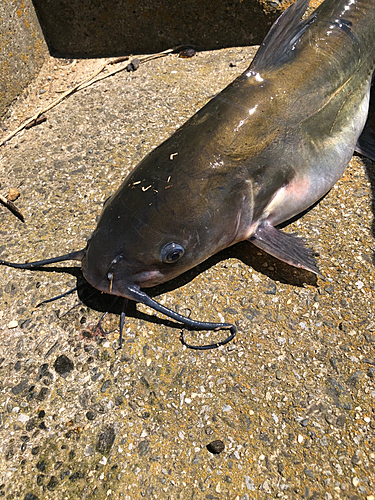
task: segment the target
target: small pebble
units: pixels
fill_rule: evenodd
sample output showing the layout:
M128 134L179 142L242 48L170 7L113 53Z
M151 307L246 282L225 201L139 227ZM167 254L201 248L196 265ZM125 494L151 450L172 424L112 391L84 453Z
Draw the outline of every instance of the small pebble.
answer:
M55 371L62 377L65 378L74 368L74 364L67 356L63 355L61 355L55 360L54 367Z
M96 450L101 453L108 453L111 448L112 447L116 437L116 433L115 428L113 424L106 424L102 429L99 434L96 446Z
M106 380L102 385L100 390L102 394L103 393L107 391L106 390L112 385L112 383L110 380Z
M356 487L359 485L359 481L360 482L358 477L353 477L352 482L353 486Z
M140 62L138 58L134 58L126 67L126 70L129 72L133 72L137 70L139 68Z
M148 453L150 446L150 441L144 440L146 441L141 441L138 445L138 450L139 456L144 456Z
M213 441L207 445L207 449L210 453L214 454L218 454L222 452L224 450L225 446L222 440L216 440L214 441Z
M195 49L191 48L186 48L179 53L179 57L182 58L189 58L193 57L196 53Z
M90 446L91 445L86 445L85 449L84 450L84 455L88 457L88 456L92 456L95 452L95 451L94 447Z
M86 418L89 420L94 420L96 417L96 413L90 410L86 413Z
M8 328L12 329L17 327L18 326L18 322L14 320L10 322L9 321Z
M11 201L15 201L20 195L20 193L17 189L11 188L10 187L7 197L7 199Z
M25 423L29 421L30 417L28 415L24 414L21 413L18 417L17 420L22 423Z

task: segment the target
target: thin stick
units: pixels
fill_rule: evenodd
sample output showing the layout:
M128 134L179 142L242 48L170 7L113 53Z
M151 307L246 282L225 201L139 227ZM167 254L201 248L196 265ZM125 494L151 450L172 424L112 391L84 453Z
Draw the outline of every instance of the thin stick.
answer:
M177 49L169 49L167 50L157 54L152 55L148 55L141 57L138 58L140 64L144 64L146 62L159 58L164 57L170 53ZM126 67L125 65L124 67L118 68L105 75L103 75L88 83L84 83L80 86L79 90L81 90L95 83L113 75L127 68Z
M4 138L0 143L0 146L4 145L4 144L22 130L29 124L38 118L42 114L48 111L57 105L61 102L67 97L79 89L80 86L88 82L97 76L109 63L107 62L98 70L91 76L87 78L82 82L71 89L70 89L49 105L37 113L27 120L15 130Z
M28 125L40 116L56 106L70 95L91 85L103 79L111 76L127 68L127 64L114 70L106 75L94 80L96 76L100 74L108 65L123 61L123 58L118 58L116 59L107 61L96 71L82 82L78 84L74 87L64 92L61 96L27 120L15 130L9 134L3 139L0 142L0 147L4 145L8 141L21 131ZM178 47L172 49L168 49L162 52L155 54L142 56L138 58L141 64L151 60L166 56L176 50Z
M2 203L15 215L23 222L24 222L24 217L23 215L16 205L11 201L6 198L0 194L0 202Z

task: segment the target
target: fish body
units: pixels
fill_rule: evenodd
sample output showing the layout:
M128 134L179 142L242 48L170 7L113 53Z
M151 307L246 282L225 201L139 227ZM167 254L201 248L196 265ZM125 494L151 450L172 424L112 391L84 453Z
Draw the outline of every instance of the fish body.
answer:
M275 229L277 225L304 211L322 197L340 177L349 162L368 115L369 93L375 60L375 4L367 0L327 0L305 21L300 20L308 4L308 0L298 0L276 22L247 70L199 111L168 139L144 158L107 202L83 257L82 269L87 281L104 292L132 298L130 290L135 286L145 288L165 282L188 270L222 249L242 240L249 240L279 258L291 264L317 272L313 259L300 240ZM173 243L182 250L170 261L164 259L163 250Z
M84 277L94 288L125 299L120 322L120 347L127 300L131 299L145 304L195 329L230 329L231 335L222 342L194 348L212 348L232 340L236 330L232 324L205 323L186 318L154 301L144 292L146 288L163 283L187 271L219 251L240 241L247 240L274 256L292 265L319 273L312 253L298 237L281 231L276 226L307 209L327 193L343 173L355 149L375 160L374 112L368 117L371 83L375 62L375 2L368 0L325 0L308 19L300 20L308 7L308 0L297 0L276 21L247 70L200 110L168 139L144 158L105 204L96 228L85 249L62 256L26 264L15 264L2 260L0 264L28 268L71 259L80 260Z

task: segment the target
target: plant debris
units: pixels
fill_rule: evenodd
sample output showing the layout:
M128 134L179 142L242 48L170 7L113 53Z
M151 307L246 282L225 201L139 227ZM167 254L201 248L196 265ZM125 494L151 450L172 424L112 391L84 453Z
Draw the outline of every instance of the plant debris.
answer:
M11 200L4 197L5 196L0 195L0 202L4 204L4 206L10 210L13 214L23 222L24 222L24 217L20 210L18 208Z
M25 129L27 130L33 127L45 122L47 119L47 117L43 114L36 118L32 121L26 125L25 124Z

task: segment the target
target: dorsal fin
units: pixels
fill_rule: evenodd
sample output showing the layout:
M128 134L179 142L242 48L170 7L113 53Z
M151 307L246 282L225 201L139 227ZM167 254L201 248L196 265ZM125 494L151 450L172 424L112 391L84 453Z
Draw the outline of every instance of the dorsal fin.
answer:
M281 65L292 56L294 48L297 43L310 24L315 21L315 15L310 16L307 20L300 20L309 5L309 0L298 0L286 10L280 16L275 22L257 52L249 68L257 71L267 68Z

